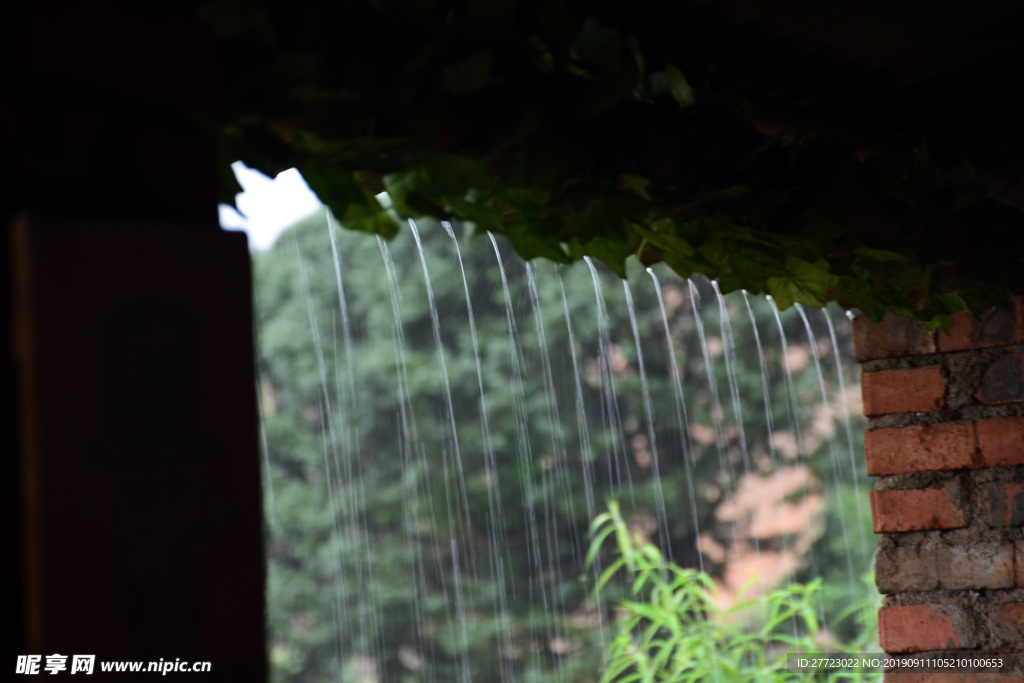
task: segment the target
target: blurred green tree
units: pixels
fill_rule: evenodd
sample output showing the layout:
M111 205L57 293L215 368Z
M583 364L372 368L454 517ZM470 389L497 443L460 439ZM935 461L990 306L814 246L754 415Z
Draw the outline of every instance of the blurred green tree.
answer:
M788 579L823 578L818 608L825 629L863 590L858 579L869 562L865 492L859 428L847 434L843 415L860 411L841 395L825 312L807 310L810 335L796 309L775 316L767 300L733 295L720 303L708 282L690 284L661 272L662 310L649 275L633 262L626 285L600 265L523 264L505 243L458 233L466 280L461 273L455 244L437 222L421 221L423 260L412 238L390 242L348 233L319 213L289 229L271 250L254 255L267 489L271 656L276 680L415 681L597 681L617 596L628 595L628 586L609 585L600 604L590 598L600 562L589 573L584 567L588 526L610 498L618 499L630 524L682 566L702 567L718 581L723 601L731 600L754 571L764 577L763 591ZM848 327L839 326L838 344L849 359ZM423 271L430 273L435 318ZM635 336L626 292L635 303Z

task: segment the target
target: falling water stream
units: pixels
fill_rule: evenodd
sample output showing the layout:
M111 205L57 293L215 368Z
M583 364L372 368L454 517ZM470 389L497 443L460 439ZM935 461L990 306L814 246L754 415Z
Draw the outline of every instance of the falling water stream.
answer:
M791 581L825 580L816 608L830 636L849 636L836 614L857 594L871 554L864 518L858 404L846 387L854 387L847 318L803 307L781 311L770 297L720 292L717 284L631 263L625 281L590 259L573 265L520 261L500 237L466 234L462 225L415 223L393 243L347 232L323 217L302 223L272 251L256 256L257 300L260 305L262 437L266 472L272 664L275 680L338 680L364 683L431 681L597 681L602 650L615 630L615 604L629 595L630 582L621 576L595 595L593 587L615 554L610 545L586 567L590 522L616 499L636 537L657 546L667 559L712 575L723 608L739 600L744 585L756 595ZM737 618L753 624L764 615L756 609Z

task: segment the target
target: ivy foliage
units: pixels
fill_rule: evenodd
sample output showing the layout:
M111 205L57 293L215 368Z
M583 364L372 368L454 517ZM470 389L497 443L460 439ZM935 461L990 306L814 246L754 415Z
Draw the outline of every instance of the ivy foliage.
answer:
M647 264L664 262L683 277L698 272L717 279L722 289L770 293L783 308L795 302L817 306L833 301L878 319L888 310L946 328L951 312L1000 304L1021 282L1024 237L1019 216L986 196L969 149L952 156L914 140L905 156L857 156L855 146L812 129L784 138L761 132L745 98L716 81L715 63L688 51L670 26L686 19L681 10L652 9L647 3L514 2L510 0L420 1L407 3L244 0L212 0L199 13L218 33L225 73L224 107L216 126L225 166L237 159L271 174L294 166L346 227L392 237L407 217L457 218L509 238L520 256L566 262L590 255L622 276L628 256ZM398 214L387 210L376 197L386 189Z

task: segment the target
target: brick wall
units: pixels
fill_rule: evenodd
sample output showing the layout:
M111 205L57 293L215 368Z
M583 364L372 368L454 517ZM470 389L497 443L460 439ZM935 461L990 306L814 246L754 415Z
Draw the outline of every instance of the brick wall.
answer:
M979 319L965 312L956 315L949 334L928 331L921 323L891 315L876 324L861 316L854 320L855 351L862 368L863 409L870 422L864 439L868 474L878 478L871 499L874 531L880 535L875 581L885 597L879 616L881 647L888 653L906 655L925 653L973 656L996 652L1004 661L1004 672L941 674L943 681L1001 682L1024 676L1024 297L1017 296L1010 308L997 310ZM886 674L888 683L910 683L940 676L903 671Z

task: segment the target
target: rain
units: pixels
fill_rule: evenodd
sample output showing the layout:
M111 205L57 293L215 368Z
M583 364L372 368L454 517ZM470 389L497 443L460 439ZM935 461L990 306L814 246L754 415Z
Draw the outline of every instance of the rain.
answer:
M593 519L616 504L637 543L655 546L664 561L708 575L715 603L740 627L754 632L767 616L766 596L783 586L822 582L812 597L822 645L864 642L870 628L848 609L872 598L867 576L873 552L867 534L857 366L852 361L850 321L843 310L796 307L781 312L770 298L743 292L725 293L700 275L684 281L664 267L628 263L624 280L593 259L573 264L520 260L501 236L477 231L469 225L412 220L393 242L345 230L324 209L291 227L270 250L254 253L268 562L268 620L273 680L369 683L427 681L599 681L605 673L605 651L623 621L622 601L635 598L627 572L617 571L600 591L594 588L617 554L610 541L586 563ZM794 618L785 629L804 629Z

